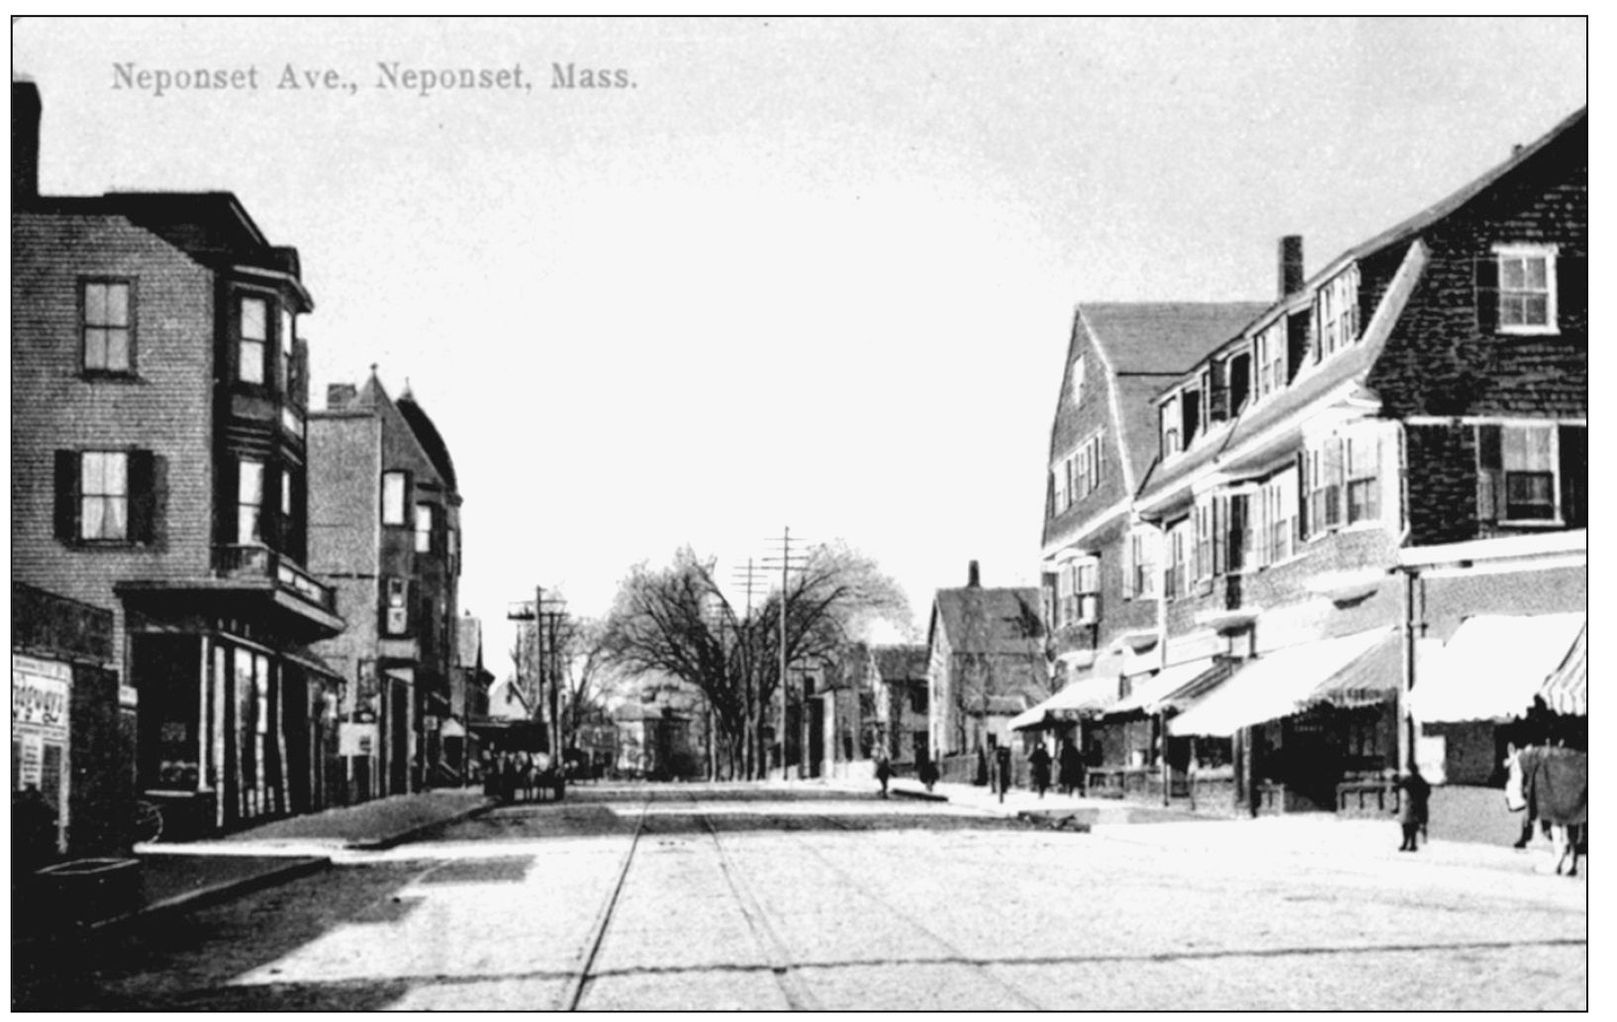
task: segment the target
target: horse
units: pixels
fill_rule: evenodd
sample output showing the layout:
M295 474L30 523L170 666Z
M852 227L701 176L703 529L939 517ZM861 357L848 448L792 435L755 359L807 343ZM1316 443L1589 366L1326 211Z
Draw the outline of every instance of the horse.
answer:
M1506 807L1515 812L1525 810L1531 819L1550 823L1557 875L1575 876L1588 822L1588 757L1586 752L1559 747L1530 746L1520 750L1508 762L1509 774L1506 787Z

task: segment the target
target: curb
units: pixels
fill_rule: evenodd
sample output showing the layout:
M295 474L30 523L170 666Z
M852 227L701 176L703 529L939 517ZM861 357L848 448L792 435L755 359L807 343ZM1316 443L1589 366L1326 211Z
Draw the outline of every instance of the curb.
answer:
M222 882L171 897L123 914L89 923L85 931L94 934L102 934L126 925L160 919L211 906L257 890L268 888L301 877L320 872L331 866L330 857L308 857L294 860L284 865L253 876Z
M382 851L410 842L435 829L447 826L486 813L499 805L496 801L485 799L479 804L457 813L437 820L429 821L383 837L358 839L347 842L342 848L351 851Z
M949 796L943 794L907 788L895 787L890 788L890 793L895 797L934 802L950 802Z

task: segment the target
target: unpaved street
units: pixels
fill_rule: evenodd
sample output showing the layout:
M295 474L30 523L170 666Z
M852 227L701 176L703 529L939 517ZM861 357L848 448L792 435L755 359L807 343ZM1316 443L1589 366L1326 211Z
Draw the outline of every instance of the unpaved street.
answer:
M1143 824L1078 833L1050 831L956 807L813 790L681 785L574 789L565 804L506 807L407 847L361 856L322 873L175 921L161 932L126 933L74 961L72 977L43 977L39 1007L241 1009L771 1009L1585 1008L1587 1000L1587 886L1507 861L1469 865L1371 851L1353 827L1279 830L1280 821ZM1340 833L1341 842L1296 836Z

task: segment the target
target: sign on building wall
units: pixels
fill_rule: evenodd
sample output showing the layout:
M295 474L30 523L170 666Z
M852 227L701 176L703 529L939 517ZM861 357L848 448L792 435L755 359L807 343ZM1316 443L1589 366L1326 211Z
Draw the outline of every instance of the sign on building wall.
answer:
M71 669L67 664L14 654L12 659L13 681L12 703L13 721L13 789L21 792L31 785L38 789L55 811L58 821L58 846L62 846L65 838L70 775L69 764L71 688Z
M342 722L339 729L339 755L344 756L372 757L376 755L378 744L378 729L375 723Z

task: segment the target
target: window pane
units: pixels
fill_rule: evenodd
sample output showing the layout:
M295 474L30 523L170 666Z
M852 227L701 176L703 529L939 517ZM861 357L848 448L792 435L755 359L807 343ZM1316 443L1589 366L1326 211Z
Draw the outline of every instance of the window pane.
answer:
M115 371L125 371L129 369L129 347L128 343L129 333L124 329L107 331L106 338L106 350L103 368Z
M1547 296L1542 294L1530 294L1523 297L1522 323L1530 325L1548 325L1548 305Z
M1526 282L1527 286L1533 289L1541 290L1547 288L1547 260L1541 256L1524 260Z
M81 457L80 489L83 494L99 494L104 492L105 463L105 455L98 452L85 452Z
M1503 288L1514 290L1519 290L1525 286L1526 280L1526 274L1523 260L1519 258L1501 258L1500 263L1500 281Z
M267 339L267 304L265 300L256 298L242 298L240 304L240 336L246 340L263 341Z
M107 452L100 455L103 466L103 494L122 496L127 494L127 455L119 452Z
M85 284L85 324L105 324L107 320L107 286L103 284Z
M293 351L295 337L294 330L294 317L290 312L283 310L281 318L281 344L283 351L289 354Z
M98 539L103 538L102 533L104 518L104 500L99 497L84 497L81 502L81 520L80 537L87 539Z
M87 328L85 334L85 368L90 369L107 369L107 331L97 328Z
M260 518L259 507L244 504L238 506L238 517L236 541L240 544L251 544L260 541Z
M292 513L292 493L293 479L290 471L283 470L281 477L281 513L289 517Z
M124 284L105 285L105 319L95 321L111 326L125 327L129 325L129 288Z
M257 505L262 504L263 494L263 479L264 465L260 462L241 459L238 490L239 503Z
M127 539L127 499L121 498L105 498L103 502L105 506L101 538L108 539Z
M403 525L405 520L405 478L402 473L390 472L383 475L383 505L382 514L384 524Z
M257 383L264 383L264 362L265 346L262 342L242 341L239 351L239 379L246 382Z

